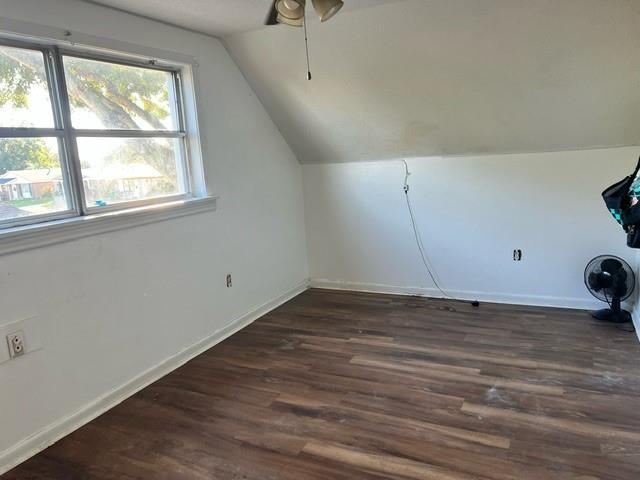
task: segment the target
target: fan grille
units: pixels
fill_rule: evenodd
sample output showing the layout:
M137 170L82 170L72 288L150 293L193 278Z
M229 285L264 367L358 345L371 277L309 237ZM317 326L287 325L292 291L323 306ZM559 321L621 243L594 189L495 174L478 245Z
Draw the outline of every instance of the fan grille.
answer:
M590 293L596 298L604 302L611 303L614 296L617 294L621 301L626 300L632 294L635 289L635 275L629 264L624 260L616 256L610 255L601 255L591 260L585 268L584 277L585 284ZM593 282L595 277L611 279L619 274L625 277L624 283L616 282L616 285L611 284L603 288L598 289L594 288ZM618 268L624 272L616 273L615 268Z

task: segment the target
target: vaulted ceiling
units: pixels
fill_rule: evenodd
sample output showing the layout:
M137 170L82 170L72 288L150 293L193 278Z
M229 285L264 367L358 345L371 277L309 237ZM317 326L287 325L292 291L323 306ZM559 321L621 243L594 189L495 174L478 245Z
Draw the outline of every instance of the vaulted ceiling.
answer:
M97 0L104 4L214 35L224 35L223 42L301 162L308 163L389 159L400 157L543 151L640 144L640 0L345 0L345 9L323 25L311 14L309 24L312 81L307 81L303 30L285 26L261 27L272 0Z
M225 38L226 46L302 163L390 159L400 157L543 151L640 144L640 0L409 0L336 16L326 24L310 23L309 33L313 81L307 81L302 34L299 30L282 28L258 30Z
M189 29L215 36L222 36L263 27L264 21L274 0L85 0L90 2L115 8ZM351 11L399 1L400 0L346 0L344 11Z

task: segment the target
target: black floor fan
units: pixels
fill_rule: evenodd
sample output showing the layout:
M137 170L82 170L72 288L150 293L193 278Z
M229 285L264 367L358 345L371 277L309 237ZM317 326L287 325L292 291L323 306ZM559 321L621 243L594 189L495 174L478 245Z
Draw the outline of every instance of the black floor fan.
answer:
M627 299L635 289L635 275L628 263L622 259L611 255L602 255L591 260L586 267L584 272L585 284L592 295L598 299L607 303L611 307L592 312L592 316L598 320L615 323L624 323L632 321L631 314L621 308L621 302Z

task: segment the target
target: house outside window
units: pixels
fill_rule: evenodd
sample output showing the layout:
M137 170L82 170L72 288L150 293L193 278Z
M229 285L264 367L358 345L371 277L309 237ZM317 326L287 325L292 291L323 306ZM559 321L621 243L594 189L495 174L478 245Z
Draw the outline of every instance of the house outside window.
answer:
M184 67L134 57L64 49L54 45L0 39L0 233L7 229L57 220L189 200L206 196L199 150L194 152L194 143L187 133L182 72Z

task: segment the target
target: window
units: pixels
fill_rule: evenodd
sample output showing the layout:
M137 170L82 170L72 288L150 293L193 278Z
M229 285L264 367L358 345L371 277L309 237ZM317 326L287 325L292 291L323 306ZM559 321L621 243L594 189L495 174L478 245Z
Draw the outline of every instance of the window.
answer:
M183 108L180 69L150 62L137 62L127 58L110 58L46 46L0 41L0 230L35 223L189 199L194 197L194 185L200 181L192 174Z

